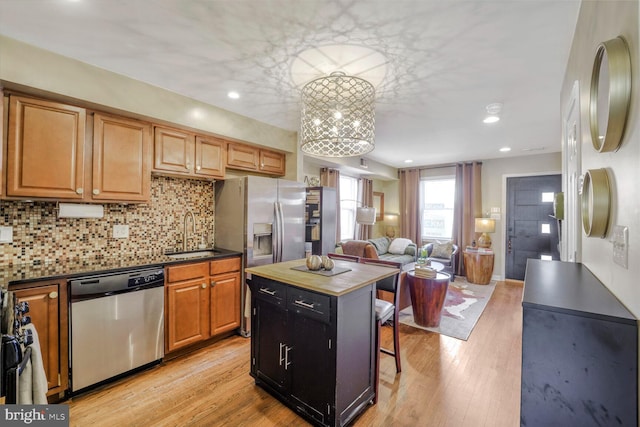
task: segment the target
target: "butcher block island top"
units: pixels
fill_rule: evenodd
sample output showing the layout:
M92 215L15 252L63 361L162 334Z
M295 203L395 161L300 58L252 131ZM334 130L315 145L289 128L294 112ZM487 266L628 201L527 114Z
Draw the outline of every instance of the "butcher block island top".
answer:
M398 269L338 260L334 260L334 269L350 269L348 271L329 276L308 271L301 271L293 268L305 266L305 258L273 264L246 268L245 272L323 294L335 296L341 296L351 292L397 273Z

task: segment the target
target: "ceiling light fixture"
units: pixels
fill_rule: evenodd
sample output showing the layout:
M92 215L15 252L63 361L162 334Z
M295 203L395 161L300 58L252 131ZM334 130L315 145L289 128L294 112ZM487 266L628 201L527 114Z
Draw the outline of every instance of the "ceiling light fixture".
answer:
M228 91L228 97L232 99L239 99L240 96L238 92L234 91L230 91L229 93Z
M500 119L500 115L502 108L502 103L493 103L486 106L487 116L484 118L483 123L488 124L498 122Z
M301 138L300 142L301 150L305 153L318 156L329 157L351 157L365 154L373 150L375 146L374 139L375 115L374 107L375 95L375 90L372 84L358 77L348 76L343 72L333 72L329 76L316 79L306 84L302 90Z
M509 147L503 147L498 150L501 152L507 152L511 151L511 148Z

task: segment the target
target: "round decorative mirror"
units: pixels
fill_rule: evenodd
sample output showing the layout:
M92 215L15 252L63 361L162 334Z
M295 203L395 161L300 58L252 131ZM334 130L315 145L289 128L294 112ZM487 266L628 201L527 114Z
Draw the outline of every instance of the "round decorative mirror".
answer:
M626 43L622 37L617 38L603 42L598 46L593 66L590 91L589 113L592 144L598 152L616 151L623 137L630 102L631 90L631 68L629 51Z
M584 176L581 197L581 205L583 229L586 235L590 237L605 237L608 228L611 196L608 175L605 169L588 170Z

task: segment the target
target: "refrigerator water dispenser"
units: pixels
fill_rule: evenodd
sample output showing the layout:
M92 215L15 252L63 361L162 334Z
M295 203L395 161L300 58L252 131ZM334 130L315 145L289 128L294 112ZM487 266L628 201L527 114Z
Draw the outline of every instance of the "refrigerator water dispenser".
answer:
M253 229L253 233L254 237L253 242L253 254L254 258L261 256L273 256L273 249L272 230L273 228L271 223L255 223Z

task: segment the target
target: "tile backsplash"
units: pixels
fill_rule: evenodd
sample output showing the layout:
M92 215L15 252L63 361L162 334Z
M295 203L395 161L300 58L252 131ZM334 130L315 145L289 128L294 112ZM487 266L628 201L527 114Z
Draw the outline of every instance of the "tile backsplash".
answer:
M195 249L203 237L208 246L213 245L214 217L214 187L213 182L153 176L151 183L151 200L149 204L104 204L104 218L91 219L71 218L57 218L56 202L0 201L0 226L13 226L13 243L0 244L0 266L27 263L47 263L72 258L91 258L99 256L124 256L145 253L160 253L169 248L182 248L184 216L187 210L192 210L196 221L196 235L192 234L191 218L188 222L188 249ZM113 225L125 224L129 226L129 238L113 238Z

